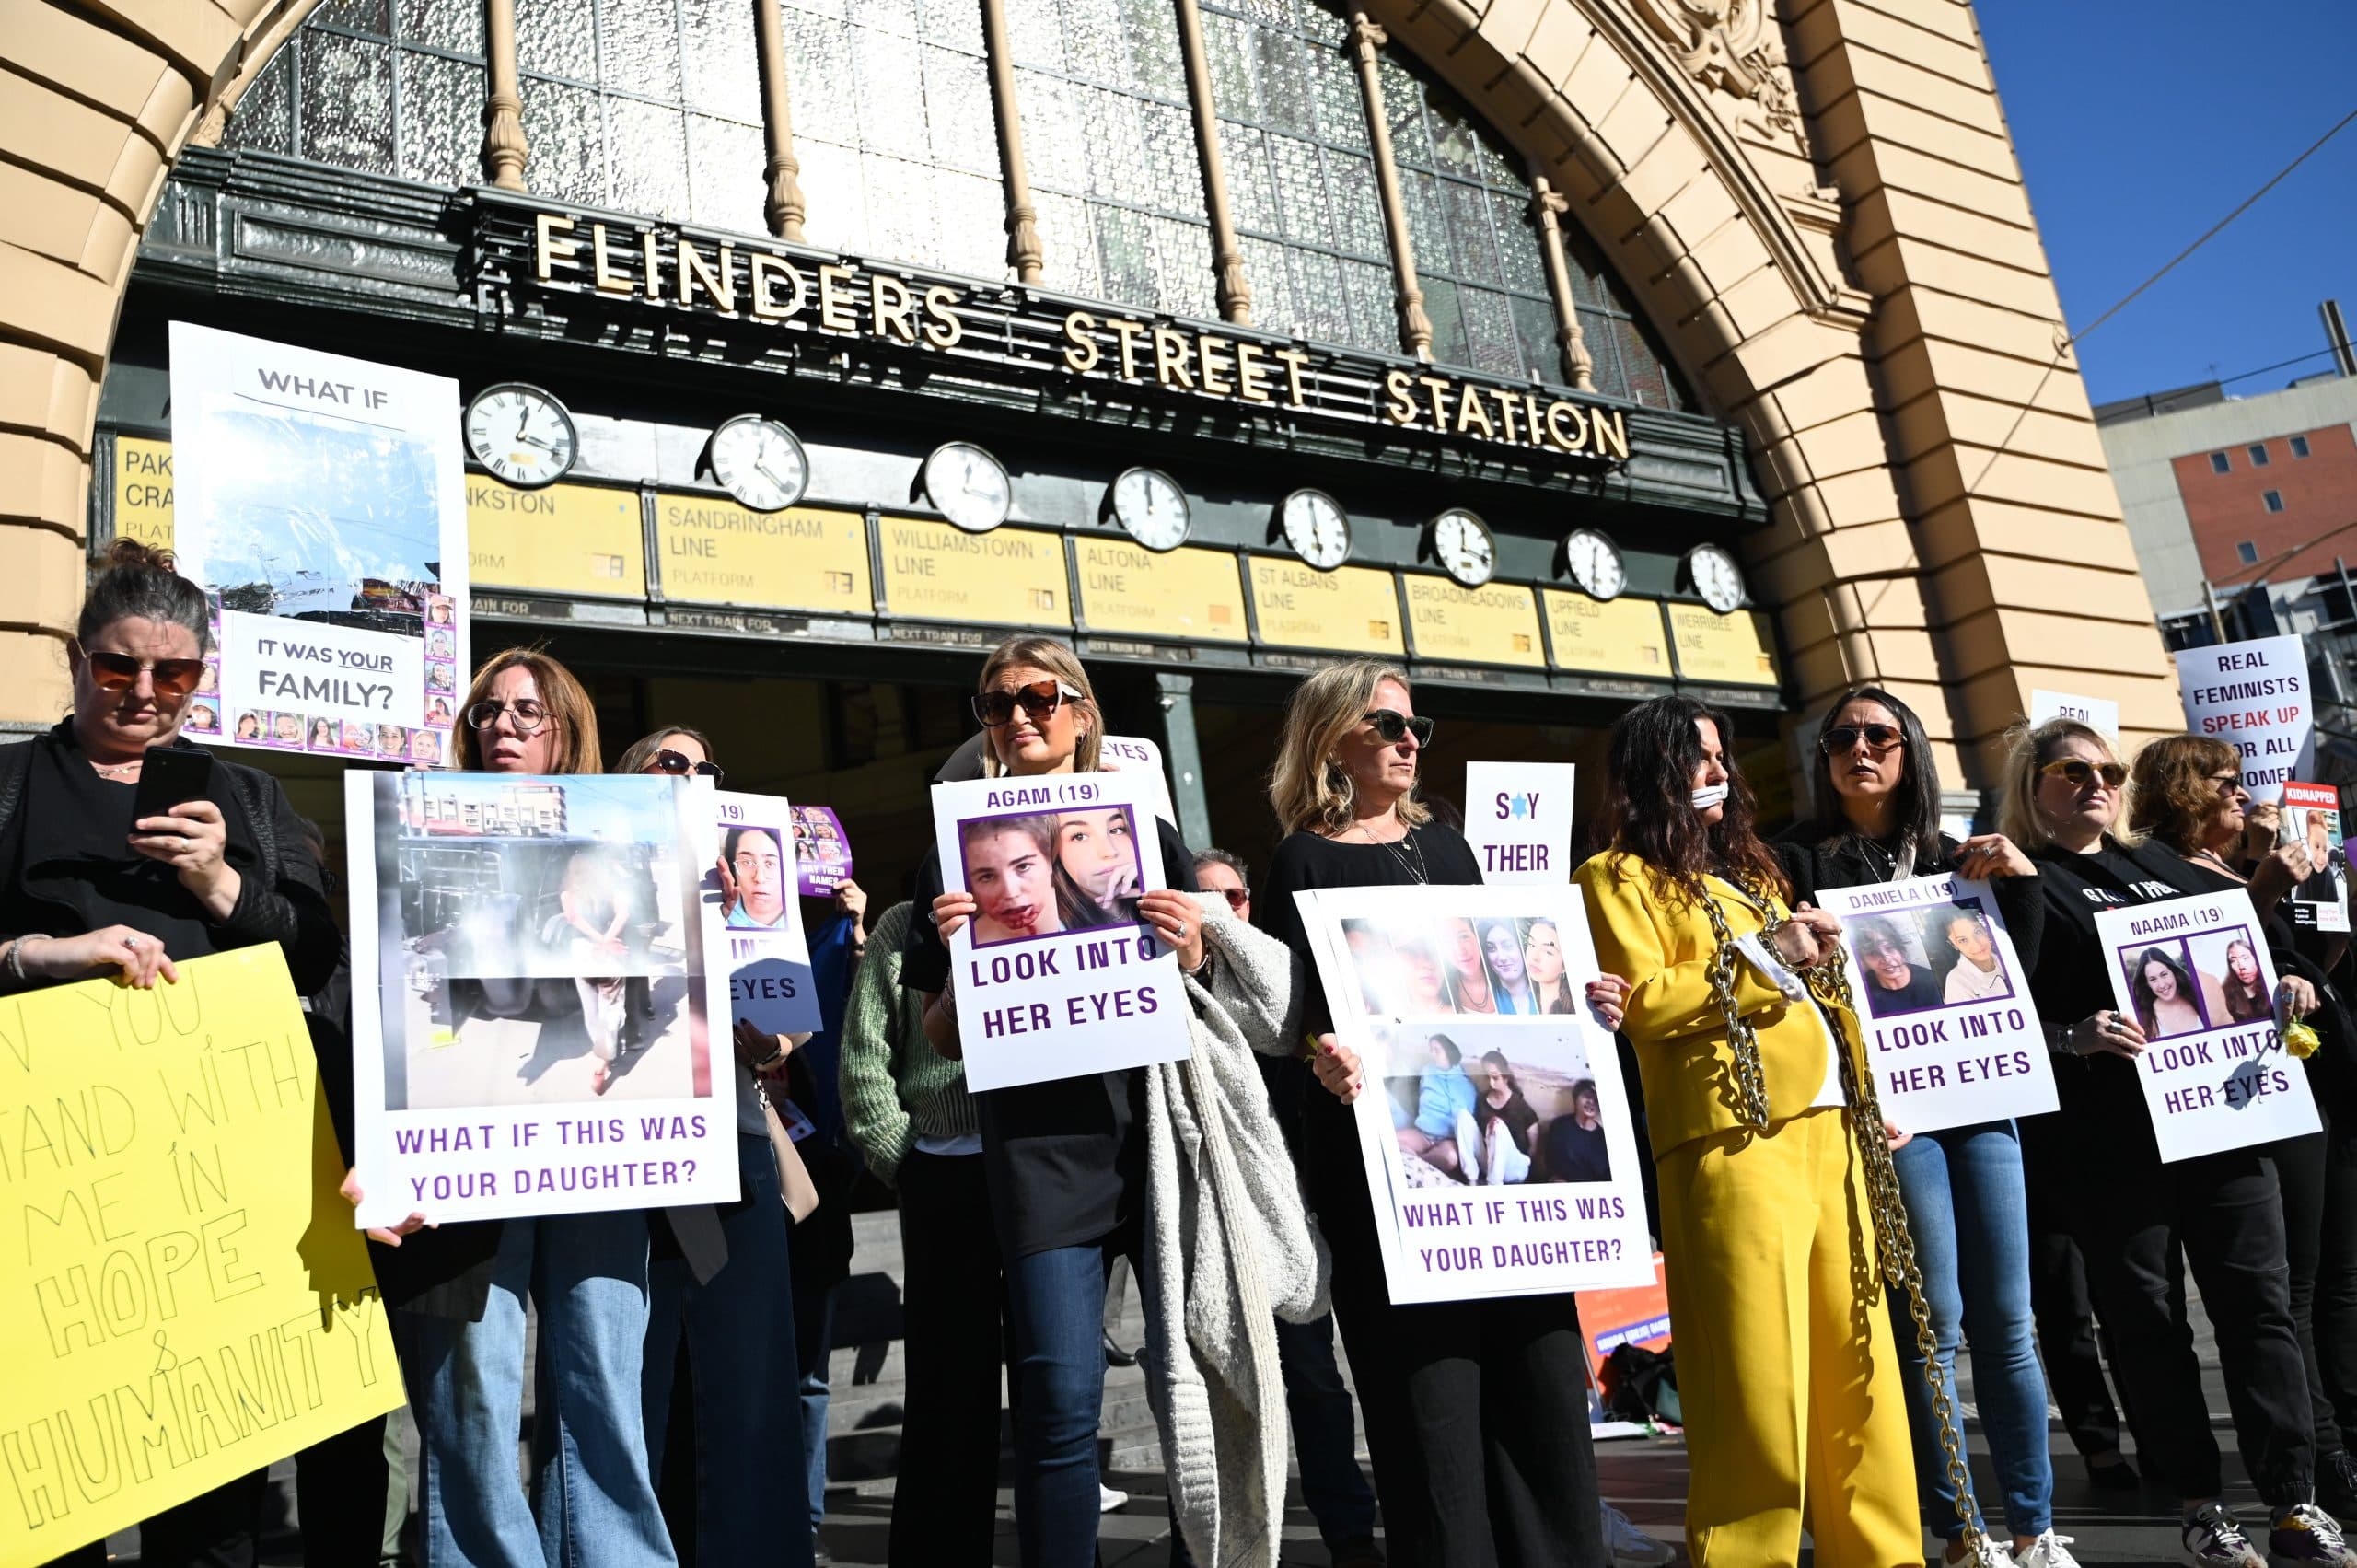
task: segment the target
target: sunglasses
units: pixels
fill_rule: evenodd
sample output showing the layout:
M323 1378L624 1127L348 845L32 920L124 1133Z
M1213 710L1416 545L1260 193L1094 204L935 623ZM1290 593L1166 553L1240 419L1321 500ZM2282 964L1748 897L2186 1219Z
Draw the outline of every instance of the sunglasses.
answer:
M723 768L710 761L695 761L679 752L666 749L654 751L648 759L644 772L679 776L692 774L710 777L717 783L725 777Z
M186 696L195 689L204 674L205 664L202 658L179 658L143 660L121 653L88 651L84 656L93 683L101 691L119 692L132 689L143 670L150 672L154 692L157 698L176 700Z
M2128 769L2116 761L2094 765L2080 758L2064 758L2045 763L2038 770L2042 776L2062 778L2077 788L2085 788L2099 775L2106 785L2115 790L2121 788L2128 777Z
M1822 732L1818 743L1821 752L1829 757L1851 752L1863 738L1869 751L1877 754L1887 752L1903 742L1902 733L1897 726L1881 724L1869 724L1862 726L1838 726Z
M1407 717L1392 710L1383 709L1364 714L1362 721L1371 725L1380 738L1387 744L1396 744L1405 736L1412 736L1420 748L1430 745L1435 727L1434 719L1424 715Z
M1081 693L1058 680L1050 679L1006 691L994 691L979 693L970 699L971 711L985 728L998 728L1011 722L1017 707L1035 724L1045 720L1067 699L1080 699Z
M1238 887L1220 889L1232 910L1241 913L1248 903L1251 895L1249 888Z
M2247 793L2239 772L2209 775L2208 779L2216 788L2220 796L2226 796Z
M481 732L494 727L503 713L509 716L516 733L523 736L535 733L549 722L550 711L538 702L527 699L509 704L485 701L470 707L465 715L469 726Z

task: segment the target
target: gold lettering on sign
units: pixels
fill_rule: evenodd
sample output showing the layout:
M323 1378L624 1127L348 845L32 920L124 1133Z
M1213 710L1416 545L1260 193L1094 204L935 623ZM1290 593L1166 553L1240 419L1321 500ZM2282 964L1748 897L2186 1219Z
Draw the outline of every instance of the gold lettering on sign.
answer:
M841 286L853 281L856 274L853 268L827 262L818 267L819 309L819 318L821 326L830 331L849 334L859 331L856 319L851 313L851 297Z
M629 276L615 267L609 245L609 232L606 225L600 223L592 225L592 267L594 285L599 292L627 294L634 291L635 285Z
M558 215L543 213L536 215L535 228L536 242L535 278L543 284L551 280L552 269L557 261L571 261L578 252L578 243L573 239L554 238L561 233L569 233L574 227L574 220Z
M1063 334L1069 345L1063 352L1064 364L1068 369L1077 374L1085 374L1094 369L1100 360L1101 353L1091 331L1096 325L1095 317L1087 312L1072 312L1063 323Z
M757 250L749 256L750 313L759 319L784 320L798 312L804 302L807 283L801 272L786 260ZM781 304L772 290L780 281L789 285L790 296Z
M1202 389L1207 393L1224 396L1235 396L1235 386L1225 377L1233 363L1228 356L1231 345L1228 339L1213 334L1205 333L1199 336L1197 346Z
M1271 401L1266 382L1266 366L1261 363L1263 351L1260 345L1249 343L1238 343L1236 346L1240 394L1247 401L1264 402Z
M1125 319L1112 319L1107 324L1120 338L1121 375L1125 380L1136 380L1138 377L1136 352L1138 340L1144 335L1145 330L1141 324Z
M906 285L896 278L878 274L871 277L871 333L878 337L889 337L908 344L915 344L918 333L912 318L913 299Z
M963 335L963 319L952 308L958 298L956 290L943 285L933 285L925 290L923 308L928 319L924 331L926 342L936 349L947 349L955 346Z
M1158 327L1153 332L1156 379L1159 384L1192 390L1195 385L1187 366L1192 353L1184 335L1173 329Z
M736 315L736 292L731 269L733 247L721 246L717 273L692 242L682 237L678 241L679 270L678 302L683 306L692 305L695 289L702 288L723 314Z

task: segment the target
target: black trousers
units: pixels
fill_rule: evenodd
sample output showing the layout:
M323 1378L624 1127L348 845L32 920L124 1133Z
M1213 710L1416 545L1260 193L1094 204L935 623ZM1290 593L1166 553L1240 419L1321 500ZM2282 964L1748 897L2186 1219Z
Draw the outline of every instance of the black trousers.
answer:
M897 1170L903 1253L904 1353L907 1394L888 1552L890 1568L929 1568L991 1562L996 1520L1002 1367L1006 1355L1004 1272L980 1156L935 1156L911 1149Z
M2087 1151L2078 1191L2089 1283L2112 1342L2122 1387L2131 1388L2139 1456L2148 1475L2181 1499L2218 1496L2223 1488L2221 1454L2211 1429L2191 1331L2172 1290L2174 1254L2180 1246L2214 1329L2228 1399L2244 1463L2262 1500L2277 1510L2312 1497L2316 1455L2306 1370L2292 1313L2282 1207L2275 1168L2262 1151L2247 1148L2165 1165L2120 1158L2116 1146Z
M376 1568L383 1557L387 1497L390 1473L385 1441L388 1418L378 1416L300 1451L295 1457L304 1568Z
M2076 1167L2069 1154L2061 1116L2045 1115L2020 1121L2031 1248L2031 1297L2038 1339L2051 1393L2067 1432L2081 1456L2119 1453L2122 1423L2106 1376L2096 1320L2080 1243L2072 1227L2080 1206L2074 1200Z
M140 1562L146 1568L253 1568L267 1486L267 1469L257 1469L140 1522ZM102 1568L109 1562L102 1540L54 1558L48 1568ZM381 1478L372 1504L377 1534L381 1538L384 1493Z
M1305 1173L1309 1197L1333 1256L1333 1304L1362 1407L1389 1561L1400 1568L1603 1568L1607 1564L1585 1397L1585 1350L1572 1295L1404 1306L1391 1305L1352 1111L1318 1089L1305 1109Z
M2357 1128L2343 1124L2271 1148L2281 1186L2286 1227L2292 1310L2306 1365L2318 1454L2328 1456L2357 1444Z

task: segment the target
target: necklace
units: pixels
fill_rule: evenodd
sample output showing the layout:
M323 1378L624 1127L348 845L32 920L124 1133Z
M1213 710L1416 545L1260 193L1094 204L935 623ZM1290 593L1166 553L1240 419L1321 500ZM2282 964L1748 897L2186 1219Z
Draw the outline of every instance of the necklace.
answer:
M1888 849L1877 839L1861 833L1856 835L1856 841L1868 856L1869 870L1873 869L1874 860L1878 857L1883 863L1884 870L1877 879L1884 882L1895 882L1913 874L1916 857L1912 834L1902 837L1898 852Z
M1429 881L1428 867L1411 831L1404 833L1400 839L1392 841L1377 840L1367 825L1363 822L1355 825L1371 844L1377 844L1388 851L1417 885L1427 885Z
M93 769L102 778L118 779L129 773L140 771L144 759L122 764L106 765L91 762Z

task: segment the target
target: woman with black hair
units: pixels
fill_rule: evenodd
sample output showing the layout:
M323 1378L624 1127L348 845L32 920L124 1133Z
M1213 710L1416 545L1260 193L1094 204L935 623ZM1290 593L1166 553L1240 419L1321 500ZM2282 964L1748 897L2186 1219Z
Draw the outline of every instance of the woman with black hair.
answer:
M1894 1138L1892 1156L1907 1210L1942 1376L1951 1381L1959 1341L1968 1336L1980 1412L2003 1489L2016 1562L2051 1568L2073 1562L2062 1538L2052 1533L2052 1476L2043 1384L2034 1332L2030 1211L2020 1131L2009 1119ZM2031 862L2003 834L1984 834L1959 842L1940 829L1940 777L1923 726L1909 704L1881 688L1863 687L1845 693L1826 714L1816 745L1815 796L1826 817L1783 834L1777 847L1798 900L1814 900L1821 889L1873 884L1946 871L1989 880L2020 951L2034 951L2044 912ZM1899 1332L1924 1523L1947 1540L1950 1562L1963 1560L1965 1535L1913 1334ZM1859 921L1854 938L1874 1012L1903 1012L1892 976L1904 987L1922 976L1920 1006L1942 1005L1945 993L1902 954L1888 921ZM2098 1366L2091 1369L2096 1398L2109 1410Z
M1622 1029L1636 1050L1658 1177L1667 1290L1680 1336L1679 1378L1691 1462L1686 1539L1697 1568L1797 1562L1805 1527L1820 1562L1887 1565L1921 1560L1900 1370L1883 1299L1889 1272L1884 1227L1905 1219L1866 1201L1893 1180L1852 1014L1817 1004L1800 975L1837 958L1839 925L1825 912L1788 907L1786 877L1756 831L1754 801L1726 749L1725 717L1689 697L1659 697L1626 712L1611 732L1606 810L1610 847L1578 869L1601 964L1633 978Z
M2208 1025L2200 983L2181 958L2159 947L2147 947L2135 958L2130 975L2130 993L2138 1022L2148 1040L2202 1031ZM2221 995L2216 1010L2223 1017L2223 1000Z

